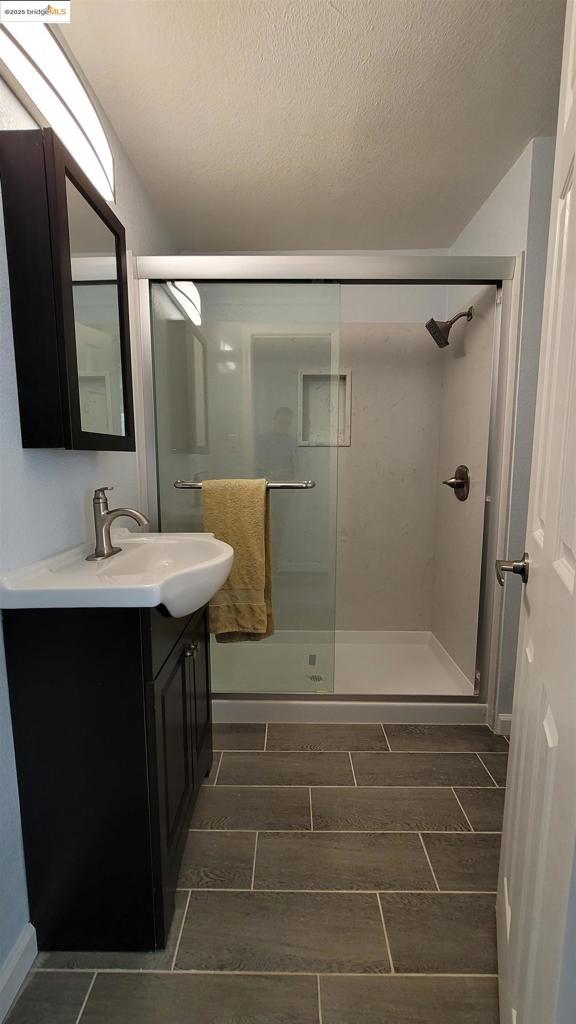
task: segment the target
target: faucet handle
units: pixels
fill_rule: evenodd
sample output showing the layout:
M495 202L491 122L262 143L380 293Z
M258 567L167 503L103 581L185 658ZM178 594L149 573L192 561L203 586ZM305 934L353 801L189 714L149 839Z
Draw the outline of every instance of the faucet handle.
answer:
M105 486L95 489L93 497L93 500L106 500L106 492L115 489L110 484L109 486Z

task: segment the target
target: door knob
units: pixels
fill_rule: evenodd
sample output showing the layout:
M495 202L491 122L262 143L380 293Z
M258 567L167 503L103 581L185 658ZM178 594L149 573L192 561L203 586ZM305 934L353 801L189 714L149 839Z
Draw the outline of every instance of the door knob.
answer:
M529 575L529 555L525 551L522 560L496 560L495 567L496 575L498 583L503 587L505 582L504 577L504 573L512 573L520 576L524 584L527 583Z
M186 644L184 649L184 653L186 658L195 656L198 650L199 646L197 642L191 642L193 643Z
M470 471L466 465L458 465L453 476L442 481L443 484L448 486L453 489L456 498L461 501L467 500L470 488Z

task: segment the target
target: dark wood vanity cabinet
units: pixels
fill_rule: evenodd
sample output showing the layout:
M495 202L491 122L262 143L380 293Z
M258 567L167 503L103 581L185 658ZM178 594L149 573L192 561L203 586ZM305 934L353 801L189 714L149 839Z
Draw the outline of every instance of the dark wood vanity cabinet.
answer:
M205 609L183 619L174 619L160 609L29 609L4 611L3 617L31 918L42 950L152 950L165 946L174 908L174 894L191 812L199 788L212 765L212 743L209 653Z

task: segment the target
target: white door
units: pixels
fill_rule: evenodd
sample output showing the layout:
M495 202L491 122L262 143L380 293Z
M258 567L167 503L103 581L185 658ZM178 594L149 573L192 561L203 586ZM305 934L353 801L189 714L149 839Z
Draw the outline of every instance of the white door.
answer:
M501 1024L576 1024L576 409L576 195L574 187L576 140L576 25L574 0L568 0L549 246L535 438L526 547L530 557L529 579L523 595L509 776L498 899L498 918ZM522 586L520 580L509 576L506 586Z

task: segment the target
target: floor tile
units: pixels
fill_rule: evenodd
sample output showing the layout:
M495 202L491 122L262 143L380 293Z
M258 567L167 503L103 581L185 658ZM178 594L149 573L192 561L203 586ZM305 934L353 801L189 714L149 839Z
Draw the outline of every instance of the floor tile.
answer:
M353 830L374 831L423 830L470 831L466 819L451 789L389 787L380 789L373 787L359 787L322 788L312 789L313 822L315 830Z
M176 968L187 970L278 972L282 973L315 972L385 973L390 969L376 895L367 894L287 893L224 893L192 892L177 959Z
M355 750L378 751L388 751L388 745L381 727L376 724L269 724L266 750L291 750L346 751Z
M465 752L500 751L507 751L508 745L504 737L496 735L485 725L383 725L392 751L403 751Z
M395 970L400 973L492 974L497 972L495 921L495 897L491 894L397 894L383 893L380 898Z
M357 786L494 786L475 753L396 753L386 754L364 753L353 753L352 756Z
M207 787L214 786L218 772L222 754L216 750L213 755L213 761L209 775L203 780L203 785Z
M93 977L92 972L71 972L63 971L54 973L31 973L17 1001L6 1019L5 1024L75 1024Z
M320 985L323 1024L417 1024L499 1024L497 980L492 978L438 977L395 977L354 978L336 977L321 977Z
M266 727L265 723L236 723L234 724L213 724L213 744L214 750L264 750Z
M354 785L354 780L348 753L272 752L256 753L224 753L222 763L218 777L218 785L293 785L297 786L346 785ZM481 772L481 765L477 762Z
M508 758L508 754L481 754L481 760L491 775L498 786L505 787L507 774ZM461 782L461 786L466 784Z
M456 835L452 834L424 834L423 838L440 889L455 891L476 891L495 892L497 888L501 837L497 834L468 833Z
M69 952L55 951L39 953L35 963L36 967L67 969L81 969L170 970L188 897L187 892L175 892L175 910L166 948L153 952L101 952L95 951Z
M288 787L217 787L203 788L198 797L190 826L195 829L295 830L310 830L310 800L308 788Z
M473 828L478 831L493 832L501 831L504 810L505 790L493 788L489 789L457 788L455 792Z
M178 883L179 888L196 888L251 889L256 833L247 831L191 831L187 836Z
M82 1024L233 1024L318 1024L318 1006L316 977L284 977L212 975L156 975L98 975L82 1018Z
M375 890L379 889L408 890L435 889L435 883L424 851L418 836L405 833L310 833L260 833L258 839L254 888L258 889L295 890Z

